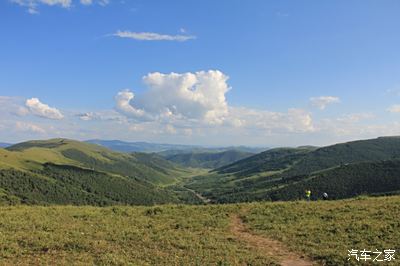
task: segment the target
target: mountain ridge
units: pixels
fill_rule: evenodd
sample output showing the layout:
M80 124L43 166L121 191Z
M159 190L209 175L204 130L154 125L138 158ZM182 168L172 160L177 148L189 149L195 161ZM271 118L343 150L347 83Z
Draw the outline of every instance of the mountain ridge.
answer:
M324 147L307 149L291 148L284 148L272 149L220 168L215 169L208 174L194 178L186 185L190 188L197 191L215 202L234 202L260 200L290 200L304 198L304 189L310 189L317 193L320 198L323 190L329 191L332 198L343 198L356 196L355 194L345 188L343 184L354 185L350 180L345 179L348 175L361 183L369 180L362 191L357 190L357 185L353 189L356 194L372 194L379 185L379 177L389 181L394 187L389 191L389 186L385 186L386 192L392 192L400 191L400 178L397 174L400 170L400 137L380 137L374 139L362 140L340 143ZM374 173L378 179L372 178L360 165ZM379 193L385 193L382 189Z
M0 187L3 192L3 202L18 202L48 204L46 203L107 205L114 204L147 204L180 202L174 191L165 189L161 186L175 183L182 176L188 173L186 170L154 154L137 153L133 154L115 152L101 146L67 139L52 139L48 140L29 141L13 145L5 149L0 149Z

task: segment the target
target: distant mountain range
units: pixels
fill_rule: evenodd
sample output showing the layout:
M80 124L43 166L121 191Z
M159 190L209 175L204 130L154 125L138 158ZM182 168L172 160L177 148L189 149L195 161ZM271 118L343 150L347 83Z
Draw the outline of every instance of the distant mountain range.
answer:
M10 146L13 144L7 143L1 143L0 141L0 148L5 148Z
M96 139L94 140L87 140L86 142L103 146L112 150L122 152L139 152L154 153L169 150L188 150L196 148L200 148L200 146L183 145L151 143L145 142L128 142L117 140L100 140Z
M162 155L168 155L186 153L190 153L219 152L231 150L235 150L252 153L256 153L264 151L269 148L262 147L234 146L224 147L210 147L194 145L168 144L153 143L143 142L129 142L117 140L100 140L97 139L93 140L87 140L86 142L94 144L101 145L115 151L124 152L138 152L155 153L159 153Z

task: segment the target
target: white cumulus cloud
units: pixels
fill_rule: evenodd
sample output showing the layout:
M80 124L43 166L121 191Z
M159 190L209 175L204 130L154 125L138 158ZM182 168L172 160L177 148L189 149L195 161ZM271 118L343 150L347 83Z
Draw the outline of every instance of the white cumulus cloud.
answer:
M218 126L234 128L245 128L249 130L262 130L267 133L284 132L309 132L314 130L311 114L305 110L292 108L285 112L276 112L265 110L259 110L242 107L233 107L228 104L226 94L230 89L227 83L228 76L217 70L195 72L162 74L158 72L150 73L142 78L147 88L143 93L136 95L130 90L120 91L116 96L116 110L137 122L157 122L165 125L169 133L175 132L172 127L178 132L186 132L191 136L193 128L206 128Z
M118 31L115 33L111 35L116 36L122 38L126 38L143 41L177 41L182 42L187 41L192 39L196 39L196 36L188 35L172 35L162 34L151 32L140 32L122 31Z
M32 114L45 118L59 120L63 118L64 117L61 112L57 109L49 106L47 104L41 103L39 99L37 98L30 98L32 99L27 99L25 103L26 106Z
M339 103L340 101L341 100L337 97L331 96L322 96L318 97L314 97L310 98L310 101L312 105L322 110L323 110L329 105L335 103Z
M201 71L193 73L186 73L180 74L176 73L164 74L156 72L147 75L142 79L148 88L144 93L135 97L133 92L126 90L119 92L116 97L116 109L126 115L139 120L164 120L168 121L187 120L199 121L212 124L220 124L228 112L228 107L225 96L229 89L226 82L228 77L218 70L211 70L209 71Z
M395 113L400 113L400 105L393 105L387 109L388 112Z
M133 101L134 97L134 93L128 90L124 90L120 92L115 96L116 105L116 109L123 114L131 117L140 118L144 117L145 113L143 110L137 109L131 105L131 101Z
M27 122L23 122L18 121L15 125L16 130L22 132L29 132L34 133L45 134L46 132L43 128L39 126L32 123Z

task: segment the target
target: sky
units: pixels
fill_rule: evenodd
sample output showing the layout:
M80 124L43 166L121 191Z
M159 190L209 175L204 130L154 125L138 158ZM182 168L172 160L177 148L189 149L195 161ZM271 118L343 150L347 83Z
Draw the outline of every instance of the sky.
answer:
M370 1L366 0L308 1L221 0L217 1L89 0L0 0L0 142L17 142L26 140L63 137L81 140L100 139L225 146L230 145L270 146L326 145L353 140L400 134L400 2L396 0Z

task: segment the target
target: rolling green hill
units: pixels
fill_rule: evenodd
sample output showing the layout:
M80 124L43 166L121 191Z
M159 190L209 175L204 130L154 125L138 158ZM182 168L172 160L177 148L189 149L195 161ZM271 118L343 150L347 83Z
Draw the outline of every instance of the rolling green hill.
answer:
M17 144L5 149L15 153L9 155L13 159L4 161L14 163L17 161L18 166L29 170L35 164L41 164L45 162L49 162L57 164L66 164L116 174L134 177L157 184L167 184L174 183L177 177L181 176L183 169L153 154L135 153L130 154L115 152L101 146L77 141L62 139L54 139L43 141L31 141Z
M362 194L387 193L398 193L400 189L400 161L400 137L383 137L381 138L343 143L320 148L294 148L274 149L258 154L224 167L215 170L206 175L195 177L185 185L215 202L233 202L263 200L292 200L304 197L304 189L311 189L316 197L321 197L322 192L328 192L332 199L347 198Z
M165 157L166 160L188 167L201 168L207 168L212 169L226 165L250 156L252 155L252 153L244 152L236 150L227 150L229 151L217 152L197 152L183 153L166 156Z
M98 205L123 204L148 204L174 202L179 202L177 193L160 187L177 182L190 172L169 162L154 154L129 154L114 152L97 145L65 139L53 139L44 141L30 141L14 145L5 149L0 149L0 180L1 198L3 202L14 203L22 202L31 203L91 204Z
M179 202L173 193L162 189L140 179L123 177L67 165L44 164L43 170L30 172L10 169L4 169L0 170L0 204L16 204L20 203L31 204L62 204L85 205L95 205L100 206L120 204L146 205L176 202Z
M255 155L250 157L225 166L218 168L214 171L222 174L226 174L228 173L233 174L236 176L247 176L252 175L258 173L269 171L276 171L280 170L285 169L293 165L301 159L308 153L315 148L310 148L306 147L304 148L278 148L269 150Z
M295 165L287 172L288 176L309 174L313 172L343 164L372 161L385 160L400 158L400 137L378 137L380 138L365 140L361 140L338 144L320 148L308 154L297 164Z
M97 205L124 204L148 204L174 202L187 202L191 203L212 202L222 203L261 200L293 200L302 198L305 189L311 189L315 198L320 197L323 192L327 192L332 199L342 199L364 194L397 194L400 190L399 178L400 166L400 137L385 137L376 139L348 142L320 148L312 147L284 148L273 149L227 164L229 162L250 154L237 151L230 151L215 153L195 153L169 155L169 161L157 154L141 153L121 153L112 151L104 147L88 143L64 139L55 139L43 141L30 141L14 145L0 151L0 198L2 202L11 203L25 202L32 203L92 204ZM207 173L189 167L219 167Z

